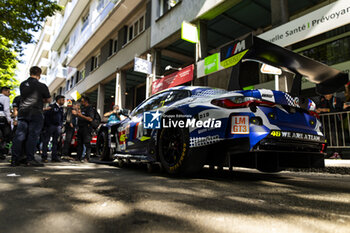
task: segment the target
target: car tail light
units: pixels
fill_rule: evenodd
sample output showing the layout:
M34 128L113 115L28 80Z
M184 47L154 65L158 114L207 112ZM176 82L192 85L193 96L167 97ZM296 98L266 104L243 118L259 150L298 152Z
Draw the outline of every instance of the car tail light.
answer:
M216 99L212 100L211 103L212 104L220 107L232 109L235 108L242 108L252 106L252 105L257 106L267 106L271 107L275 106L275 103L265 101L251 97L235 96L237 97L231 97Z
M320 119L319 115L314 111L309 111L309 115L316 117L318 119Z
M326 143L325 145L323 142L322 147L320 152L323 153L326 149Z

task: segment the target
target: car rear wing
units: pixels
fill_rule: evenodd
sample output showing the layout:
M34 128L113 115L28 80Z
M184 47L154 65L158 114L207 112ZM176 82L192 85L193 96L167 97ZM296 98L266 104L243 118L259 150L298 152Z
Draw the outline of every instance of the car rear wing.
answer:
M220 49L220 55L221 65L226 68L233 66L235 67L233 68L229 85L229 90L241 90L243 86L242 83L247 83L247 79L254 79L253 75L240 75L240 73L245 72L242 63L246 61L254 61L267 64L291 72L295 74L291 91L291 94L299 97L301 88L301 79L303 75L311 82L316 84L316 92L322 95L333 93L345 85L348 81L348 74L335 69L320 62L311 59L257 37L250 35L240 41L236 41Z

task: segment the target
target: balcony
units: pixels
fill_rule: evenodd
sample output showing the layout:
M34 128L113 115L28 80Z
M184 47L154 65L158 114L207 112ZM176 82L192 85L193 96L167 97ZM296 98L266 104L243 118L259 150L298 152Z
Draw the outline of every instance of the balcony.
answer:
M60 66L50 72L50 75L48 76L47 83L46 81L48 88L49 86L49 91L52 92L59 87L66 78L67 76L67 69L63 67Z
M49 59L42 57L39 62L38 66L42 69L42 73L45 74L46 74L47 68L48 68L50 63Z
M43 67L46 67L46 69L49 65L50 64L49 59L42 57L39 62L39 68L40 66L43 70Z
M107 4L98 17L95 18L88 26L80 37L78 42L71 51L71 59L69 60L67 65L75 67L82 63L87 56L89 54L95 49L97 45L101 44L106 37L108 35L118 26L125 20L129 17L131 12L145 2L141 0L127 1L121 1L111 1Z
M82 13L85 8L88 4L90 0L72 0L74 1L68 3L66 6L64 17L62 21L61 26L54 38L52 46L52 50L53 50L57 51L62 45L64 41L74 26L81 16Z

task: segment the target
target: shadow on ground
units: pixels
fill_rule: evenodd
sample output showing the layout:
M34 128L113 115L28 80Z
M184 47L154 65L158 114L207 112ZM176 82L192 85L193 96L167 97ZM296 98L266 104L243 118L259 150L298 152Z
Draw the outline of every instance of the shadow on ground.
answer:
M3 163L0 166L0 232L65 232L190 232L270 232L276 227L285 232L305 231L320 232L329 232L337 228L339 232L349 228L350 212L350 179L337 176L300 176L295 173L266 174L248 170L239 170L232 173L226 171L220 172L203 169L197 176L176 178L160 173L147 173L145 167L131 166L122 169L112 166L88 163L66 163L50 164L42 168L22 167L12 168Z

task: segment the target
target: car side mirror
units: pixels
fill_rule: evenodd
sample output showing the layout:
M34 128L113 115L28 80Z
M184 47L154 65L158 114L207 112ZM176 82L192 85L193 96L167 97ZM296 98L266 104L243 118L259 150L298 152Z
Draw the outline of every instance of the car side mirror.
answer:
M130 113L130 110L126 109L121 109L119 112L119 114L121 114L127 117L129 117Z

